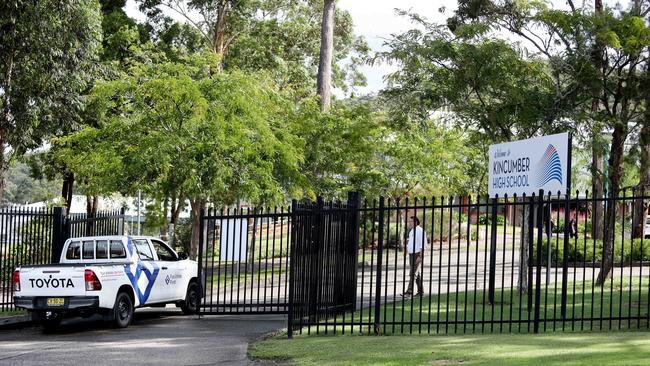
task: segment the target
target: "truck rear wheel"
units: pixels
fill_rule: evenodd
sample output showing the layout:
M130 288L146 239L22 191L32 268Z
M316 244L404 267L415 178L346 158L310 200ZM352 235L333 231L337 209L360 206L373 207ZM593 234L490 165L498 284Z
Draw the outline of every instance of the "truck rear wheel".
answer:
M196 282L191 282L188 286L185 299L180 306L183 313L187 315L194 314L198 313L198 286Z
M59 312L52 312L46 311L48 312L41 312L33 314L33 319L37 319L45 331L51 331L58 328L63 318L63 314Z
M133 302L128 294L124 292L121 292L117 295L113 310L114 316L114 323L116 327L120 328L124 328L128 327L131 322L133 317L134 309Z

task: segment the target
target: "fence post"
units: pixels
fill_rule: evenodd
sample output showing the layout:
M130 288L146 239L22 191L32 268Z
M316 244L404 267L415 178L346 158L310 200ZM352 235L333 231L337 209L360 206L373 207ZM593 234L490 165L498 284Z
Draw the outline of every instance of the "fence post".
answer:
M377 263L376 280L374 314L374 331L375 335L379 335L381 332L380 316L381 298L381 277L382 269L383 247L384 225L384 213L385 207L384 198L382 195L379 200L379 204L378 245L378 254Z
M491 218L491 238L490 251L489 284L489 303L494 304L495 287L496 267L496 252L497 230L497 208L498 194L496 197L491 199L492 203Z
M568 262L569 240L570 242L569 233L569 223L570 217L569 213L570 209L570 198L569 194L565 194L565 199L564 229L563 263L562 281L561 298L561 318L564 320L566 317L567 294L568 268Z
M118 219L118 235L124 235L125 219L125 207L122 207L120 210L120 216Z
M527 223L528 227L528 240L529 244L528 257L528 278L527 309L529 313L532 311L533 297L532 293L533 289L533 272L535 264L534 260L535 256L534 248L534 230L536 226L535 221L536 214L535 213L535 198L533 194L529 199L529 222Z
M310 263L309 264L309 276L310 280L308 294L309 297L307 310L310 323L316 322L318 315L318 309L317 305L320 299L319 286L323 275L319 268L320 253L324 245L324 216L325 206L323 196L317 196L315 216L315 223L311 230L316 233L315 238L312 236L313 240L308 250Z
M289 290L287 326L289 340L293 338L294 301L294 288L295 264L296 242L297 205L297 200L293 199L291 207L291 238L289 274Z
M200 220L199 227L199 242L198 249L197 274L199 281L197 296L197 314L200 319L201 309L201 302L202 296L204 289L203 272L202 263L203 251L203 247L205 242L204 238L205 218L205 208L201 207L199 219ZM214 273L214 268L212 270Z
M54 207L53 215L52 246L52 252L51 263L59 263L60 258L63 248L64 243L68 238L69 234L66 229L66 209L63 207Z
M544 191L540 189L538 197L537 218L537 256L536 254L537 265L536 279L535 294L534 327L534 332L535 334L539 333L540 302L541 296L541 278L542 260L541 262L543 239L544 204L543 199Z
M349 257L351 260L347 269L350 271L346 287L345 303L347 304L349 299L351 302L351 309L353 312L356 308L356 296L357 280L358 258L360 215L360 196L358 192L349 192L348 195L347 207L349 214L349 237L351 240L351 244L348 248Z

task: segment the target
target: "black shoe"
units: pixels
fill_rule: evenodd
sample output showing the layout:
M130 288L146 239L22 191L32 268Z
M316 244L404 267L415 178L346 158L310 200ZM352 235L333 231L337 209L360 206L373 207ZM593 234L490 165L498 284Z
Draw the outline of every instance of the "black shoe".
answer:
M414 296L418 297L422 297L423 296L423 292L419 292Z
M412 296L412 292L407 291L407 292L401 294L402 297L410 297Z

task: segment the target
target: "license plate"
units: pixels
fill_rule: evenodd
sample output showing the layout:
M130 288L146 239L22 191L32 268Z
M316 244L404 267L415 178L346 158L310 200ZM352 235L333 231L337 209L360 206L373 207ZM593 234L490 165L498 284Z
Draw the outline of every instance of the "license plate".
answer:
M62 306L64 306L64 298L48 298L47 301L47 306L57 307Z

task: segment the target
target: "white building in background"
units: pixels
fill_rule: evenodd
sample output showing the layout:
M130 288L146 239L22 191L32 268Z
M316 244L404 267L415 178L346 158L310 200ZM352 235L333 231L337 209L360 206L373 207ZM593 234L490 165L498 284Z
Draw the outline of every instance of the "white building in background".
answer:
M98 202L98 207L97 211L116 211L124 208L125 224L129 227L128 231L135 232L138 225L138 220L142 226L145 221L146 207L154 201L142 199L140 203L140 211L138 216L138 197L125 197L118 194L109 196L100 196ZM70 211L69 214L85 214L87 210L87 201L85 195L73 195ZM54 199L49 201L43 201L25 205L20 205L20 207L38 208L52 206L54 203ZM188 201L179 215L179 219L184 220L189 220L190 216L190 206Z

